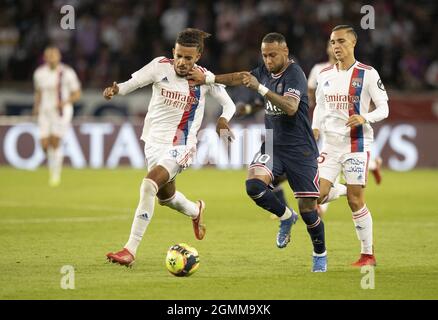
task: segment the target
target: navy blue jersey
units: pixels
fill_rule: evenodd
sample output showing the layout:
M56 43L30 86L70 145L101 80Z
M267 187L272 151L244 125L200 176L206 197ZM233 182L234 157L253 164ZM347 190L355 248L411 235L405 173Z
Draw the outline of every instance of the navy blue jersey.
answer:
M265 110L265 123L266 129L273 129L273 138L274 146L288 147L291 151L291 156L310 159L316 159L318 156L318 151L311 127L309 117L309 112L307 90L307 80L300 66L292 60L285 71L279 74L275 75L269 72L266 68L264 64L253 70L251 72L259 82L273 92L283 96L290 96L299 99L299 106L297 111L293 116L289 116L283 111L265 98L264 100Z

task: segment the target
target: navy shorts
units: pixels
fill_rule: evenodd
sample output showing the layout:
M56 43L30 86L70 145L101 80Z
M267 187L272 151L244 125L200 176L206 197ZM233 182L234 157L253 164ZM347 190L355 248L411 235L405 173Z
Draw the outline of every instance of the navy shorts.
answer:
M286 175L288 182L294 193L295 198L316 198L320 196L319 187L318 163L316 158L300 158L292 151L290 147L280 146L273 147L272 150L265 150L265 143L263 143L259 152L255 155L253 160L250 165L249 169L261 170L260 175L268 174L271 178L271 184L275 178Z

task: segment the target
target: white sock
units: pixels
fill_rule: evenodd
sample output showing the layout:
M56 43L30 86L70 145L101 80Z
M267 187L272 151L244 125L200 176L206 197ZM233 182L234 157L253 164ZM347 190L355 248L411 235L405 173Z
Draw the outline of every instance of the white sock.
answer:
M292 216L292 211L287 207L286 206L285 212L280 218L281 221L288 219Z
M330 202L337 199L341 196L343 196L347 194L347 187L344 185L339 183L335 183L330 189L329 193L326 198L322 203L322 204Z
M199 208L197 204L187 199L181 192L177 191L176 191L174 195L170 198L165 200L159 200L160 205L164 205L194 219L198 216L199 212Z
M362 209L352 213L353 217L353 220L358 238L361 242L361 254L373 254L373 235L372 226L373 226L371 214L365 204Z
M322 252L324 253L318 254L314 252L313 251L313 256L318 257L322 257L327 256L327 249L326 251Z
M60 180L62 167L63 161L63 150L61 146L53 150L53 163L51 173L52 178L55 182Z
M142 182L140 189L140 198L138 206L135 212L135 216L133 222L129 239L125 246L133 255L135 255L138 247L147 228L152 218L154 212L155 198L158 191L158 187L156 183L151 179L145 178Z

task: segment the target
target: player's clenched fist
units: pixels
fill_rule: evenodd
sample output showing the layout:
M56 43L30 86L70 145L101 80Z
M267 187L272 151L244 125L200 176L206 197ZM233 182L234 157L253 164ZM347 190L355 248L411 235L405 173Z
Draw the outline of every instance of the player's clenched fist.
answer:
M245 86L256 91L260 83L258 81L251 73L247 72L241 72L243 78L242 81Z
M188 73L187 80L191 80L192 81L194 85L202 85L206 83L206 77L204 73L198 68L194 67Z
M113 82L112 86L110 87L105 88L104 92L103 93L103 97L104 95L105 99L110 100L114 95L118 94L119 90L119 87L118 87L116 82Z

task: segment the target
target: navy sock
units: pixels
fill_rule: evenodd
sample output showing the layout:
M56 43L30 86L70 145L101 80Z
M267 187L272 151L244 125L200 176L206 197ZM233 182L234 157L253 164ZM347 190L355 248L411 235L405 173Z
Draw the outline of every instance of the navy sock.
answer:
M301 217L307 226L307 229L313 244L315 254L321 254L326 251L325 242L325 238L324 223L319 217L316 210L304 213L301 213Z
M280 217L285 213L286 207L275 195L264 182L258 179L251 179L246 181L246 189L247 193L255 202L259 206Z
M283 188L280 186L276 186L273 190L274 195L275 195L280 202L282 202L285 206L289 206L288 205L284 192Z

